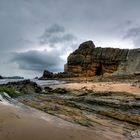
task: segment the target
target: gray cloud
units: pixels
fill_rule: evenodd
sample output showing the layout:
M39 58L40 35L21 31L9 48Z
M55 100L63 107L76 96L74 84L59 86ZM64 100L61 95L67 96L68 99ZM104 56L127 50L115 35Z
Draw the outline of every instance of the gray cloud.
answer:
M139 49L140 45L140 27L133 27L129 29L126 33L124 37L124 39L131 39L133 42L136 48L137 46Z
M57 24L53 24L51 27L46 29L44 34L47 35L48 34L57 33L61 33L65 32L65 28Z
M40 43L40 44L44 45L42 44L49 44L50 46L55 45L59 43L65 43L70 42L72 45L73 41L75 41L77 39L74 35L66 32L64 27L57 24L55 24L50 27L46 29L45 30L43 34L44 35L41 35L39 39Z
M127 38L136 37L140 36L140 27L136 27L129 29L127 33L124 38Z
M44 68L48 65L48 60L54 59L49 55L49 52L45 53L47 54L47 60L44 53L44 58L39 57L35 52L31 54L38 57L29 58L30 65L28 65L28 62L23 55L26 51L26 56L32 50L42 50L44 49L49 50L50 46L54 54L59 61L62 56L66 60L67 55L71 52L79 46L77 45L84 41L89 40L93 40L96 46L104 46L129 48L139 47L140 41L139 33L140 21L139 15L140 11L140 0L74 0L0 0L0 53L6 55L0 55L0 65L3 67L0 67L0 75L7 74L16 73L19 71L24 75L30 75L23 69L37 69ZM17 59L15 58L14 62L11 61L10 65L5 63L3 65L2 61L12 59L8 52L24 52L22 53L17 53ZM19 64L20 69L16 69L15 62ZM130 47L129 40L133 40L133 44ZM57 64L55 69L60 68ZM34 62L34 60L38 62L36 65ZM41 61L41 67L38 61ZM37 51L39 54L41 53Z
M52 52L47 52L46 50L42 51L41 51L31 50L33 51L29 51L20 53L15 53L13 59L12 57L12 61L16 62L18 65L20 69L35 71L41 71L41 72L46 69L47 69L54 72L61 71L62 69L62 64L64 63L62 59L59 56L59 54Z

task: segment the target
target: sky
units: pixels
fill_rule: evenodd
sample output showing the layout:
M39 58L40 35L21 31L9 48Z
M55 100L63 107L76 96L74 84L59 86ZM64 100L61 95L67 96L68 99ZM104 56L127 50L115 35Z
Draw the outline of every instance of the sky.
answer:
M36 76L41 76L45 69L55 72L63 71L64 67L63 65L67 62L67 56L73 51L78 48L80 43L88 40L92 40L97 47L103 47L130 48L128 49L136 48L140 48L140 0L0 0L0 75L5 76L13 76L15 75L22 76L26 78L32 78Z

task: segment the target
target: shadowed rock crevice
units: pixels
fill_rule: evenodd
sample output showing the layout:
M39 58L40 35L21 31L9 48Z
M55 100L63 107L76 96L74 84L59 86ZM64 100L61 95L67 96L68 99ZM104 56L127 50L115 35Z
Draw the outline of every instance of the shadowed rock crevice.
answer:
M96 69L96 73L94 73L98 76L103 74L103 71L101 63Z

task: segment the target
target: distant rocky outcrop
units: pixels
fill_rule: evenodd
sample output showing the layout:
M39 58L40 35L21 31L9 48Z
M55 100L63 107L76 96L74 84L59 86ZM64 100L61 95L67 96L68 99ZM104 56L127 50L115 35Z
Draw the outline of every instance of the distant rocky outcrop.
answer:
M4 79L24 79L24 77L16 76L13 76L9 77L4 77Z
M92 41L88 41L83 43L82 43L77 50L76 50L68 56L67 63L65 66L65 72L70 72L75 74L81 77L90 76L102 75L106 73L118 75L140 74L140 49L134 49L128 50L130 49L109 48L105 48L97 47L97 49Z
M66 78L75 77L76 75L70 72L64 72L54 73L47 70L44 70L43 75L43 76L38 79L42 80L45 79L43 80L48 79L57 79Z
M47 70L44 70L43 75L41 78L46 78L50 79L53 78L53 73Z
M0 75L0 79L24 79L24 77L17 76L5 77L4 77Z
M3 78L0 74L0 79L4 79Z

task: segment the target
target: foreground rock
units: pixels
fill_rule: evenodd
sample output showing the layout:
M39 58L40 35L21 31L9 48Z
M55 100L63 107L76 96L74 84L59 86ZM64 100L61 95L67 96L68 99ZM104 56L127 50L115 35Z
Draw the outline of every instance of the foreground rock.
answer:
M57 116L67 120L70 121L74 122L87 126L92 126L93 124L93 120L87 116L89 115L87 114L93 115L97 114L126 122L133 123L139 125L140 125L140 95L130 94L132 93L120 92L106 92L98 92L91 90L84 89L84 88L80 90L67 90L63 88L59 88L53 89L49 87L45 87L44 90L45 88L44 94L40 95L30 96L30 98L24 96L24 97L19 98L19 101L23 102L23 103L39 109L46 112Z
M26 94L42 93L42 88L34 82L33 82L29 80L23 80L25 81L11 82L10 82L6 84L1 84L0 87L0 92L4 92L8 93L11 97L15 97L20 96Z
M99 91L89 90L85 87L80 90L70 90L63 88L56 88L54 89L50 87L44 87L44 89L43 89L35 83L30 81L31 80L23 80L25 81L11 82L10 82L6 84L0 85L0 92L4 92L8 93L11 97L18 97L19 95L19 101L23 102L23 103L42 110L49 113L56 115L63 118L62 115L67 116L69 121L76 122L77 122L84 125L92 125L92 122L87 116L77 113L82 111L85 112L90 112L101 115L131 123L138 124L140 125L140 95L138 94L131 94L131 92L128 93L123 91L124 92L118 91ZM132 86L136 86L137 89L139 89L139 81L135 81ZM72 116L70 111L75 112ZM79 117L75 116L78 115ZM82 113L85 114L87 113Z

